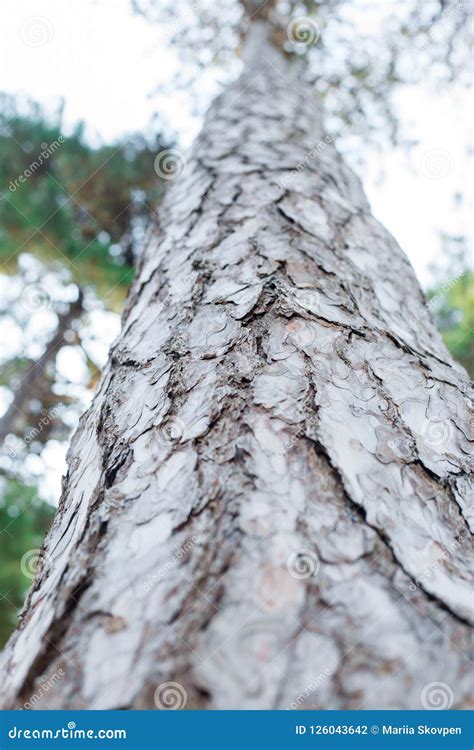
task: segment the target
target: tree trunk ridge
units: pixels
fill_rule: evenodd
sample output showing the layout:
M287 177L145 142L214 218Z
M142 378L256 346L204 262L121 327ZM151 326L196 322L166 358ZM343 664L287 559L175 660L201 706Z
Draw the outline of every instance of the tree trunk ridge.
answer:
M127 302L122 332L114 345L98 391L71 444L62 498L20 626L3 652L3 705L20 706L39 690L41 676L64 670L61 680L37 700L35 708L150 708L160 704L159 685L175 681L183 708L419 708L427 685L441 681L451 689L455 708L465 707L469 698L470 588L472 510L469 501L469 384L464 370L452 361L432 323L410 264L390 234L373 218L361 186L324 131L314 93L293 76L284 58L277 64L264 42L249 58L240 79L214 101L182 175L170 184Z

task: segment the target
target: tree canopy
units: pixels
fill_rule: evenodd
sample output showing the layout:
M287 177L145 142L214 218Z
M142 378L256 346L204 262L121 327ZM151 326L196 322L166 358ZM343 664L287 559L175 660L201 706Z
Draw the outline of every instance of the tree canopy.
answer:
M201 69L214 63L226 77L235 75L237 60L249 23L263 18L271 27L274 42L285 54L294 57L304 79L312 81L324 104L327 127L337 135L348 130L383 143L389 138L396 141L402 136L393 96L400 85L426 81L438 88L455 80L457 84L467 84L469 80L470 45L472 41L472 26L467 3L444 0L408 0L385 3L367 0L225 0L217 4L205 0L176 3L153 0L131 0L134 9L152 21L165 24L167 40L179 49L188 68L185 75L197 75Z

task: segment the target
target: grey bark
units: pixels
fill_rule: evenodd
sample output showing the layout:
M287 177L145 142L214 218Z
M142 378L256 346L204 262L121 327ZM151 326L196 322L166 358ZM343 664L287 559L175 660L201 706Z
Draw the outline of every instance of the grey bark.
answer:
M3 653L3 705L19 706L36 694L36 708L147 708L164 705L191 708L420 708L442 691L454 708L466 707L470 694L468 655L471 619L469 526L473 519L468 497L469 384L464 370L452 361L432 323L410 264L390 234L373 217L359 182L324 133L315 94L291 74L288 64L261 41L250 51L242 77L214 102L181 176L172 182L161 207L161 226L152 232L125 311L122 333L114 345L96 397L72 441L62 499L19 627ZM41 691L41 677L65 673L48 691Z

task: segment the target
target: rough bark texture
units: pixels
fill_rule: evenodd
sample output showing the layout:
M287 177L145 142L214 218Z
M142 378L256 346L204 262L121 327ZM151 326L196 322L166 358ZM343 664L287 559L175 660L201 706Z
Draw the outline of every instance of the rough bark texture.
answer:
M65 675L35 703L37 708L146 708L160 705L160 684L178 682L178 704L190 708L419 708L425 686L441 681L452 691L454 708L465 707L469 698L470 572L468 481L468 382L464 371L452 361L424 308L424 300L408 260L387 231L373 218L361 187L323 131L314 96L267 47L259 44L240 79L216 100L190 156L185 173L171 184L161 208L161 226L152 232L128 302L124 323L93 403L73 439L62 499L20 626L3 653L3 705L22 705L40 687L40 676L64 670Z

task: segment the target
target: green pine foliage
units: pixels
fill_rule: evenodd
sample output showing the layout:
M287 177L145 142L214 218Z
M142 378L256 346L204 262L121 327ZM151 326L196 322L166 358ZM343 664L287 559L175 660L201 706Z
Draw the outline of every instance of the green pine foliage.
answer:
M150 141L140 135L133 135L118 143L92 147L84 137L84 128L80 124L70 135L63 134L60 111L52 121L38 105L31 102L20 110L14 98L3 94L0 101L0 273L14 273L19 253L30 252L50 266L67 268L76 282L82 287L92 286L110 309L120 309L124 296L133 276L134 246L162 192L163 184L154 171L154 158L163 147L159 135Z
M34 573L36 556L42 545L45 534L52 520L54 509L48 504L38 498L36 486L25 485L16 480L2 479L0 486L0 647L2 646L17 623L20 609Z
M474 272L467 269L451 283L440 284L429 293L429 305L432 309L445 342L455 359L463 365L473 379L474 377Z

